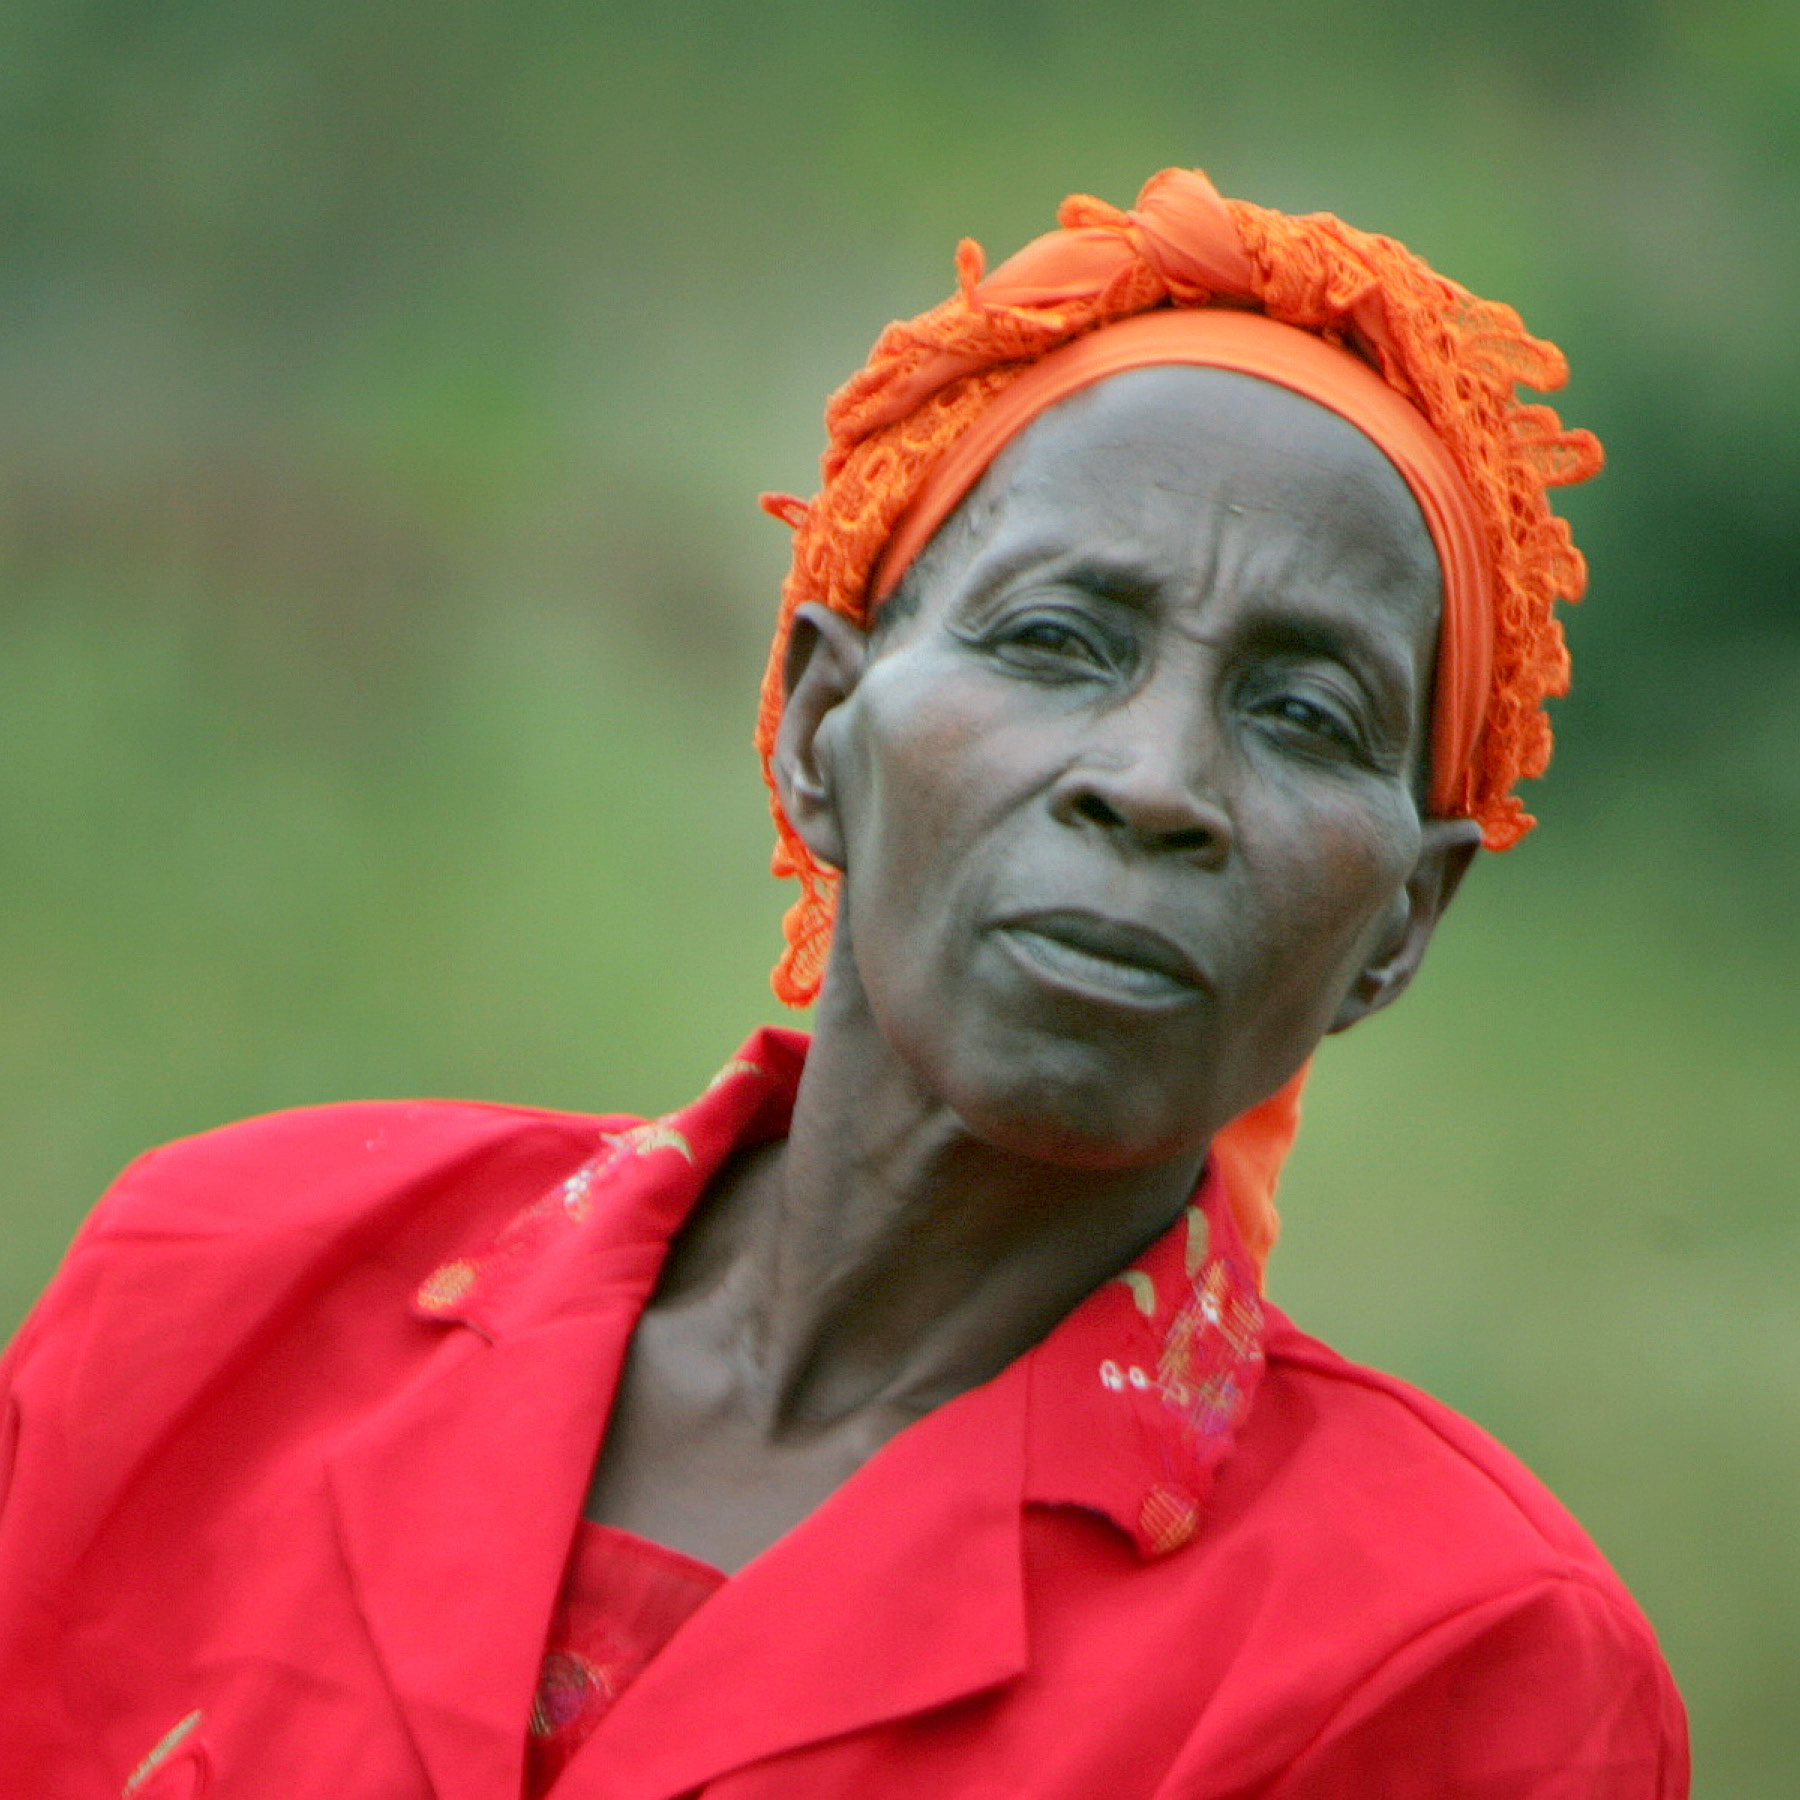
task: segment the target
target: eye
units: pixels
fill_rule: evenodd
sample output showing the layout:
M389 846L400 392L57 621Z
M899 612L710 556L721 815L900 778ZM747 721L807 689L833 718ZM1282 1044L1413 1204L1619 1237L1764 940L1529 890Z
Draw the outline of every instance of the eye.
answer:
M1255 715L1267 723L1280 740L1307 755L1334 760L1368 760L1368 747L1353 707L1347 701L1317 685L1301 687L1283 685L1262 696L1254 705Z
M1016 646L1042 650L1055 654L1070 654L1099 661L1093 646L1085 635L1066 623L1055 619L1035 619L1020 624L1008 634L1008 641Z
M1051 677L1076 677L1108 672L1119 666L1118 648L1093 619L1070 611L1033 609L999 621L985 637L985 647L1009 664L1030 673Z
M1304 730L1348 744L1354 742L1353 734L1325 708L1305 698L1289 694L1274 702L1271 709L1283 720Z

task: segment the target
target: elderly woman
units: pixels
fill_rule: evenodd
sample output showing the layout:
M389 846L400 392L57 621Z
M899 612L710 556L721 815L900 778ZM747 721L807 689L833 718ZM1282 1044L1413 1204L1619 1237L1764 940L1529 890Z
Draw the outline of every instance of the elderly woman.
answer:
M1199 174L1168 171L1127 214L1078 198L1055 231L988 276L965 244L957 296L887 334L834 404L821 494L769 502L797 534L759 734L775 797L779 869L802 879L777 991L819 1005L814 1036L760 1032L689 1109L652 1122L440 1103L337 1107L255 1121L151 1154L120 1179L9 1354L0 1518L0 1791L17 1796L719 1800L1657 1797L1686 1792L1683 1714L1646 1622L1587 1538L1526 1471L1476 1429L1399 1382L1345 1362L1260 1300L1273 1186L1312 1049L1404 991L1479 844L1504 849L1530 825L1511 789L1547 759L1541 704L1566 672L1552 602L1579 593L1583 569L1544 491L1598 467L1598 446L1513 390L1560 383L1557 353L1387 239L1221 199Z

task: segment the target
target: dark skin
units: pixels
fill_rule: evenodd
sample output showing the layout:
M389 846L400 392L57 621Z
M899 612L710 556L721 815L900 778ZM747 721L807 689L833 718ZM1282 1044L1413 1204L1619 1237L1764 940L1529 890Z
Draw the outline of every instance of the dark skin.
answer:
M783 806L816 855L844 872L836 938L790 1136L729 1164L679 1240L636 1333L587 1510L732 1572L793 1527L906 1424L1003 1369L1169 1225L1190 1197L1215 1131L1290 1077L1321 1039L1391 1002L1408 984L1479 842L1472 822L1422 819L1418 802L1440 602L1438 564L1416 503L1380 450L1335 414L1273 385L1227 371L1158 367L1118 376L1053 408L1010 445L918 564L906 608L870 639L833 613L807 607L796 622L776 770Z

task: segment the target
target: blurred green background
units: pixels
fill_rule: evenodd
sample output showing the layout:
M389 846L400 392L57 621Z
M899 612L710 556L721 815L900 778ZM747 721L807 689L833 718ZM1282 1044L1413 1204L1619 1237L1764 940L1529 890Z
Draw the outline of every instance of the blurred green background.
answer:
M1564 344L1577 371L1564 411L1607 438L1610 474L1566 503L1595 567L1538 837L1479 871L1409 1004L1323 1055L1271 1288L1311 1328L1436 1390L1510 1441L1571 1502L1647 1604L1692 1705L1702 1800L1800 1792L1800 1032L1800 609L1800 13L1789 0L1527 0L1496 10L1437 0L1261 0L1253 6L1024 0L589 6L498 0L23 0L0 10L0 1090L0 1330L20 1317L92 1196L140 1146L253 1111L356 1094L440 1093L650 1111L680 1103L773 1003L765 984L780 909L746 734L785 533L754 510L759 487L811 489L822 401L887 319L940 297L963 232L1001 254L1043 227L1071 188L1126 202L1156 166L1204 165L1225 191L1391 231Z

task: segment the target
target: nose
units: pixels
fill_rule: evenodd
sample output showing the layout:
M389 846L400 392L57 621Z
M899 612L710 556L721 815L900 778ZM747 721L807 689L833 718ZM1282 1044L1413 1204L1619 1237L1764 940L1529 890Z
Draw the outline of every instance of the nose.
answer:
M1052 798L1053 811L1063 824L1100 830L1142 851L1188 856L1211 868L1222 865L1229 856L1234 834L1231 816L1220 796L1214 774L1217 747L1212 732L1191 703L1180 709L1182 717L1171 717L1169 708L1143 704L1141 698L1112 729L1091 740L1060 779Z

